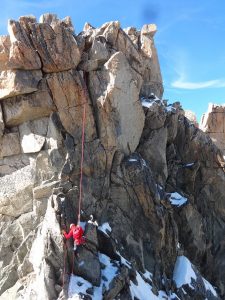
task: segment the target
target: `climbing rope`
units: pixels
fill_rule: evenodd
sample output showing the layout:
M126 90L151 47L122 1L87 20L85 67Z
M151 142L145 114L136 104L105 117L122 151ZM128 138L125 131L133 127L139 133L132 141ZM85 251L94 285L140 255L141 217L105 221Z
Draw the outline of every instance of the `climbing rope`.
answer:
M81 150L81 154L80 171L80 180L79 193L79 197L78 214L78 219L77 224L80 224L80 216L81 208L82 196L83 190L82 192L83 180L83 171L84 153L84 146L85 132L86 114L86 85L85 87L85 102L83 105L83 109L82 126L82 135Z
M64 289L65 283L65 279L66 267L66 263L67 251L67 247L65 243L63 243L64 251L64 258L63 265L64 263L63 268L63 279L62 277L63 280L62 285L62 289Z
M82 204L83 192L82 188L83 186L83 170L84 154L84 150L85 134L86 114L86 107L88 96L87 98L86 81L86 75L84 72L84 84L85 82L84 91L84 96L85 100L83 104L82 126L82 133L81 148L81 152L80 171L80 176L79 193L78 212L77 224L80 224L81 204ZM64 288L65 280L66 264L67 248L66 244L64 244L64 261L63 280L63 286ZM73 252L72 259L72 263L71 274L75 273L74 272L74 254Z

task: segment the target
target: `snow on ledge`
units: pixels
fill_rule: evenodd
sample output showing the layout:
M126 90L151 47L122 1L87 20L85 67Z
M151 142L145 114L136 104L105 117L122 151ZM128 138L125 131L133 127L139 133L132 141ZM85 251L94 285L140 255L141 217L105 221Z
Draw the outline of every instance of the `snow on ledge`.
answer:
M186 284L188 284L193 290L194 288L191 284L191 279L192 279L196 280L197 278L195 271L193 270L191 262L189 261L187 257L183 256L178 256L176 261L174 270L173 275L173 280L175 281L177 288L179 288ZM215 297L217 297L217 293L214 288L206 279L202 277L203 282L206 290L211 292ZM182 291L185 293L186 293L184 290Z
M177 288L179 288L183 285L187 284L193 289L195 288L191 285L191 281L192 277L195 281L197 279L196 275L192 267L192 265L190 261L184 256L178 256L176 261L174 270L173 275L173 280L175 281Z
M103 287L107 289L108 290L109 289L109 285L113 278L115 278L118 273L119 268L119 264L115 261L112 263L110 258L107 256L103 254L99 254L99 258L100 262L106 267L102 270L101 279L101 283L99 287L93 287L93 294L91 297L92 300L98 300L102 299L102 293ZM71 275L69 284L68 293L68 300L80 300L81 298L80 293L84 294L85 296L87 293L87 289L92 288L92 284L86 280L81 277L77 276Z
M103 232L107 235L109 234L107 233L112 231L112 230L108 222L103 223L100 227L99 225L98 229Z
M171 204L179 207L186 203L189 200L178 193L176 192L173 193L171 193L169 200Z
M175 299L179 299L176 294L172 293L169 294L171 295L167 295L164 291L159 291L157 297L152 291L152 286L146 282L138 272L137 273L136 279L137 281L137 285L130 281L130 289L132 300L136 299L145 300L147 299L152 300L160 300L171 299L169 300Z
M202 278L206 289L207 290L211 291L213 295L217 297L217 294L215 290L211 284L204 278Z

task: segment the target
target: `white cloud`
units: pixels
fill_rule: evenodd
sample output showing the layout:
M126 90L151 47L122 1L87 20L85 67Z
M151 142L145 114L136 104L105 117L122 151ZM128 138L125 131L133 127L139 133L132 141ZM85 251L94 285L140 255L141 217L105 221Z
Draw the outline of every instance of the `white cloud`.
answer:
M173 82L172 82L171 86L175 88L193 90L197 89L210 88L220 88L225 87L225 79L218 79L206 81L200 82L192 82L183 80L183 79L181 76L179 79Z

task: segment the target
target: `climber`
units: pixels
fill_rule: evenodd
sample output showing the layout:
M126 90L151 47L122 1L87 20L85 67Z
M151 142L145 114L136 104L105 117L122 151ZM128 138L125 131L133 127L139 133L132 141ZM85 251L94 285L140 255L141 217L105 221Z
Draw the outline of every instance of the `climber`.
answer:
M68 234L67 234L65 230L62 231L63 234L66 239L70 239L68 238L73 237L74 241L74 251L76 251L78 246L83 245L85 242L85 238L83 236L84 231L83 231L82 227L78 224L79 225L71 224L70 225L70 230Z

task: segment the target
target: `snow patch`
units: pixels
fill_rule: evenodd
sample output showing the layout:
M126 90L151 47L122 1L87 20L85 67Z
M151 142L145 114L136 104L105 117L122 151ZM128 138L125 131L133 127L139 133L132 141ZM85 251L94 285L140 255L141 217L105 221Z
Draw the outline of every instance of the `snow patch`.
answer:
M204 278L202 278L205 286L206 290L210 290L211 291L213 295L217 297L217 294L215 290L211 284Z
M140 275L138 272L136 277L137 283L137 285L135 285L131 280L130 284L130 288L132 299L136 298L135 297L139 299L146 299L146 295L148 298L148 299L154 300L159 299L156 295L154 295L151 288L153 288L147 283L146 283Z
M93 287L93 293L92 300L97 300L102 299L102 295L103 285L105 289L109 289L109 285L113 278L117 275L119 266L119 263L115 261L114 260L112 264L109 257L103 254L99 254L99 259L101 263L105 265L105 267L102 271L102 276L106 280L101 280L101 284L100 287ZM68 291L68 300L76 300L80 299L79 297L79 293L86 294L87 294L86 291L88 288L92 288L92 284L86 280L81 277L76 276L72 275L70 278L69 286Z
M155 104L157 104L164 105L162 100L160 100L157 96L152 93L150 97L151 98L147 98L143 97L141 99L141 103L143 107L149 108Z
M137 160L138 159L134 159L132 158L128 160L131 162L136 162Z
M142 161L142 165L145 167L147 167L147 164L145 160L144 159L140 160Z
M141 102L142 106L148 108L150 108L152 106L154 106L152 105L156 102L155 101L149 102L151 101L147 99L143 99L142 97Z
M120 256L121 263L129 268L131 268L131 263L124 258L117 250L116 253L119 257Z
M99 225L98 229L103 232L108 236L108 232L111 232L112 230L108 222L103 223L100 227Z
M135 297L141 300L149 299L154 300L168 300L179 299L176 294L172 293L169 295L168 295L163 291L159 291L159 295L157 297L152 291L152 286L146 282L145 281L139 273L137 271L136 281L137 279L137 285L135 284L131 281L130 283L130 287L131 295L133 300L135 299ZM148 275L152 273L146 272L148 273Z
M86 291L87 289L92 287L91 283L90 283L81 277L72 275L70 278L69 286L68 291L68 300L75 300L80 299L79 297L79 293L87 294L86 293Z
M182 285L187 284L193 289L195 288L191 285L191 279L192 279L196 280L197 278L192 266L191 262L184 256L179 256L176 261L174 270L173 275L173 280L175 281L177 288L180 288Z
M70 279L68 291L68 300L77 300L81 298L81 294L87 294L87 289L92 288L93 290L92 300L98 300L103 298L102 294L103 290L108 290L111 281L118 275L120 263L118 261L112 260L107 256L103 254L99 254L99 260L104 266L102 270L102 278L101 282L100 287L93 287L91 283L81 277L76 276L72 275ZM152 299L150 300L172 300L174 299L179 300L176 294L172 293L168 295L163 291L159 291L159 295L157 297L152 291L152 286L145 280L152 280L152 275L149 271L145 271L142 275L137 272L136 275L137 285L131 281L130 284L130 290L132 298L134 300L136 296L140 300ZM129 267L132 265L119 254L121 258L121 262Z
M169 200L171 203L171 204L179 207L186 203L189 200L178 193L176 192L173 193L171 193Z
M169 112L176 112L176 108L171 105L170 105L166 107L166 111Z
M194 161L193 163L189 163L185 165L185 167L189 167L194 165Z

